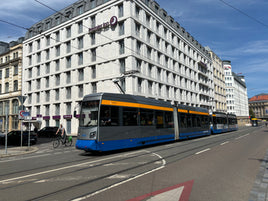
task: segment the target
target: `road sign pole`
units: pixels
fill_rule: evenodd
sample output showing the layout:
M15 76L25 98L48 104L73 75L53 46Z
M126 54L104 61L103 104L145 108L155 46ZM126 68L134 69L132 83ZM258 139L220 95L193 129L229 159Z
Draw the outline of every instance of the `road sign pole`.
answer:
M7 133L8 127L7 129L8 123L8 112L7 101L5 107L6 105L6 130L5 143L5 154L7 154L7 135L8 131Z
M23 141L22 143L23 140L23 132L22 128L23 124L23 120L21 120L21 148L22 146Z

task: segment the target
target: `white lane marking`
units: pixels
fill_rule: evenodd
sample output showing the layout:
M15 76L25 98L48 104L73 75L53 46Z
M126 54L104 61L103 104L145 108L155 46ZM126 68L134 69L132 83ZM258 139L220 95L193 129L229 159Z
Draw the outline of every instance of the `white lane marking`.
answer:
M155 153L152 153L155 155L159 157L162 161L162 166L161 166L150 171L148 171L142 174L136 176L132 178L130 178L121 182L114 184L108 187L95 192L79 198L74 199L71 201L80 201L91 197L95 195L103 192L113 188L115 187L123 184L136 179L138 178L146 175L161 169L165 167L166 163L166 162L163 157Z
M67 166L60 168L49 170L32 174L22 176L8 179L2 180L0 180L0 184L10 181L18 180L19 179L31 177L45 174L49 173L63 170L72 168L79 167L85 165L89 165L93 163L99 162L116 158L127 156L132 154L134 153L130 153L128 154L124 154L107 158L94 161L84 162L86 163L81 163L69 166ZM144 152L146 150L142 150L142 151L133 152L136 154L140 152Z
M227 141L222 143L219 145L223 145L229 143L229 141Z
M234 139L237 139L235 140L240 139L249 135L250 135L248 132L247 134L240 136Z
M200 151L194 154L196 154L197 155L210 150L212 149L208 148L207 149Z
M39 159L39 157L48 156L52 154L44 154L42 155L38 155L29 157L17 158L6 160L0 161L0 163L8 162L20 160L29 159L38 157ZM15 156L13 157L17 157L19 156Z

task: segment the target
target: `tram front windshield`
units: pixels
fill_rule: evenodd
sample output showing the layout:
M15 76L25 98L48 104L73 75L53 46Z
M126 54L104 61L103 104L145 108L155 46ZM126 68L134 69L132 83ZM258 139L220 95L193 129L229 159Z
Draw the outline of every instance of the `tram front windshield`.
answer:
M84 101L86 102L82 102L81 113L79 122L79 126L82 127L93 127L98 125L98 115L99 105L99 101Z

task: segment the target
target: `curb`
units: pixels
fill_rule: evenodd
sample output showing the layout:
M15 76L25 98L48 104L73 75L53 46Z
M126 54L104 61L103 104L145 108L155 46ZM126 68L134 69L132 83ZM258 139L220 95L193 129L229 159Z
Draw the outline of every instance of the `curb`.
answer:
M11 148L7 149L7 154L3 153L0 154L0 158L4 158L8 157L15 156L23 155L33 153L39 150L37 147L21 147L17 148ZM14 149L10 151L12 153L9 153L8 149L9 150L10 149Z

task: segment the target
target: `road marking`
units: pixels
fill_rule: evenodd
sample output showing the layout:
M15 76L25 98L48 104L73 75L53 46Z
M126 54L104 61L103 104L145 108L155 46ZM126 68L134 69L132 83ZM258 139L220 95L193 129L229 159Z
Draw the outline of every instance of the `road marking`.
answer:
M108 187L95 192L82 197L77 198L72 200L73 201L79 201L87 199L95 195L103 192L118 186L128 182L134 180L138 178L146 175L161 169L165 167L166 163L166 162L163 157L158 154L154 153L151 153L159 157L162 161L162 166L159 167L154 169L138 175L123 181L118 183L116 183Z
M120 155L107 158L94 161L84 162L86 163L81 163L69 166L67 166L60 168L49 170L32 174L22 176L8 179L2 180L0 180L0 184L11 181L17 180L19 179L31 177L45 174L53 172L55 172L67 169L78 167L85 165L90 165L90 164L99 162L116 158L127 156L132 154L134 153L130 153L128 154L122 154ZM144 152L144 150L140 150L142 151L133 152L135 153Z
M162 189L152 192L146 194L138 197L127 200L128 201L145 201L143 200L152 201L160 201L164 200L173 201L188 201L191 193L194 180L190 180L192 181L184 182L184 183Z
M200 151L194 154L196 154L197 155L210 150L212 149L208 148L207 149Z
M219 145L223 145L229 143L229 141L227 141L222 143Z
M250 135L248 132L247 134L240 136L234 139L237 139L235 140L240 139L249 135Z

